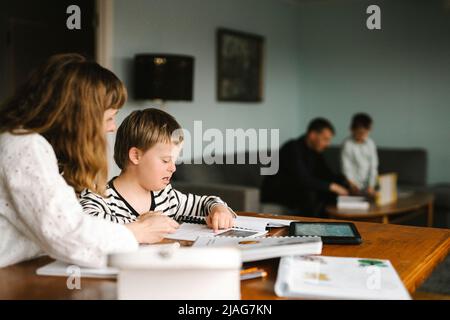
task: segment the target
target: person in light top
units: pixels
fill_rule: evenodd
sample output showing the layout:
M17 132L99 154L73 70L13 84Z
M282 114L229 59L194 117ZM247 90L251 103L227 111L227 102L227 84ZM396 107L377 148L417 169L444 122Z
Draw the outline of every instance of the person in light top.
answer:
M377 181L378 171L378 158L376 146L374 142L369 136L372 129L372 119L368 114L362 113L358 113L353 116L350 128L351 134L344 142L341 151L341 159L342 171L352 185L353 193L362 194L374 195Z
M107 260L107 254L137 250L139 243L151 243L157 241L161 235L176 231L178 224L168 217L145 216L125 226L89 216L84 213L77 195L86 188L104 195L107 175L107 153L106 132L115 130L115 115L126 101L127 93L123 83L110 71L78 54L62 54L51 57L33 73L14 95L0 106L0 268L46 254L54 258L68 263L91 267L105 267Z

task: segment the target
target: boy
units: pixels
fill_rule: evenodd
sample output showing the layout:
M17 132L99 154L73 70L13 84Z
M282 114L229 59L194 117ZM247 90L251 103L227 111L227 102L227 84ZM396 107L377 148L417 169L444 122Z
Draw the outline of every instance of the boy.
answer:
M358 194L366 194L373 196L375 192L376 181L378 174L378 158L375 144L369 136L372 126L372 119L368 114L362 113L358 113L353 116L351 127L351 136L344 141L341 152L341 160L343 172L352 185L353 191Z
M172 116L160 110L151 108L132 112L123 122L118 129L114 149L114 158L116 163L122 171L119 176L114 178L107 184L106 197L102 197L88 190L84 190L81 194L80 201L85 213L95 216L99 216L116 223L127 223L135 221L143 214L161 214L177 220L180 216L206 216L207 225L216 231L232 227L234 223L235 214L220 198L212 196L200 196L189 194L184 194L172 188L170 181L172 174L176 171L175 162L181 150L183 138L180 125Z

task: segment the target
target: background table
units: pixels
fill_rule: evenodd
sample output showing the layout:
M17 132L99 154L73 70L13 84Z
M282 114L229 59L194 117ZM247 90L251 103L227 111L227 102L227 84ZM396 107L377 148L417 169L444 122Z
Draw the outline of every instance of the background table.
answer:
M360 232L363 239L363 244L355 246L343 245L324 245L322 254L326 256L355 257L368 258L389 259L392 263L409 292L414 293L416 289L429 275L432 271L446 256L450 249L450 230L430 228L425 228L362 222L354 222ZM0 299L116 299L116 281L109 279L81 279L81 290L71 290L67 289L65 277L51 277L39 276L35 274L37 268L53 261L47 257L42 257L37 259L0 269ZM281 299L274 294L274 285L279 259L272 259L244 264L245 267L256 266L266 269L269 277L242 281L241 284L241 293L242 299ZM262 215L251 213L238 213L242 215L247 215L274 218L296 219L303 221L324 221L320 219L298 217ZM287 228L271 230L270 234L275 235L287 234Z
M376 221L379 221L386 224L389 223L399 223L411 219L420 214L427 214L427 226L432 227L433 223L433 212L434 194L423 192L416 192L406 196L399 195L397 202L388 205L378 206L371 202L370 208L367 210L354 210L338 209L337 206L327 206L326 211L329 217L333 218L349 220Z

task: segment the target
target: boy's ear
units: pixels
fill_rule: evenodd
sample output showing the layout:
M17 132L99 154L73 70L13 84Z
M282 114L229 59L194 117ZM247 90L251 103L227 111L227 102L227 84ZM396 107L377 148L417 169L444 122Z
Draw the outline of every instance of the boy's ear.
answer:
M138 148L134 147L130 148L130 149L128 154L130 162L135 165L138 165L141 157L141 152Z

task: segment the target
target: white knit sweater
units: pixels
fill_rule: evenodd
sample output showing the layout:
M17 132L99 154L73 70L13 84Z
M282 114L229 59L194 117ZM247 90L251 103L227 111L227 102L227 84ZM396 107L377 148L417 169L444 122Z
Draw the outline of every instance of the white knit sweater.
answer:
M5 266L46 254L56 259L82 266L99 267L105 266L108 253L131 251L138 249L138 244L132 233L122 225L113 223L84 214L74 191L59 173L56 156L52 147L44 137L38 134L18 135L3 133L0 137L0 268Z

